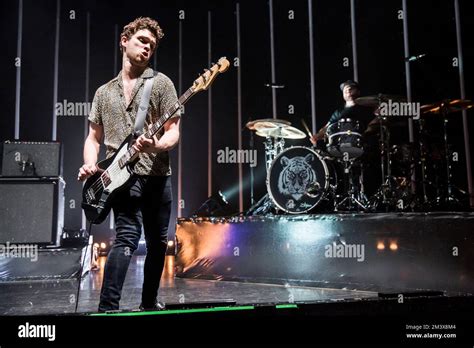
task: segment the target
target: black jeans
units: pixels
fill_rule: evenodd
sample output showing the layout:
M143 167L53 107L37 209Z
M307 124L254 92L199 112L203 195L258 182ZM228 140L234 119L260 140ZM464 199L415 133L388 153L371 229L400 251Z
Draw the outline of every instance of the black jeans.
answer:
M138 247L143 225L146 243L147 253L144 266L144 278L142 294L142 304L147 308L153 305L157 297L161 275L163 270L167 245L167 235L170 216L172 196L171 177L136 176L132 179L131 186L117 194L113 203L113 209L115 217L116 237L106 262L100 298L99 311L118 310L123 285L132 255Z

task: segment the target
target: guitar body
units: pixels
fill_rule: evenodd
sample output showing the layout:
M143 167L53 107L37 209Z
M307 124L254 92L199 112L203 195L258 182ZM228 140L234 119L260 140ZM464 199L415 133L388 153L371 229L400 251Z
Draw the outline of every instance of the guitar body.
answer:
M133 135L129 135L124 141L113 156L98 163L98 171L92 176L87 179L84 185L82 195L82 207L86 216L87 220L94 224L100 224L106 219L111 209L113 199L120 190L127 187L133 173L132 168L134 163L125 165L123 168L120 168L118 161L123 154L126 153L133 139Z

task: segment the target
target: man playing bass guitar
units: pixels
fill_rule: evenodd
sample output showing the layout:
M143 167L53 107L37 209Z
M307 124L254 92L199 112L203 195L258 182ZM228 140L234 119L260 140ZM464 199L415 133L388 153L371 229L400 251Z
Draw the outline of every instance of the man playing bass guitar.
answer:
M144 278L140 309L161 309L165 306L157 300L157 296L167 248L167 236L172 200L171 181L170 177L171 173L168 151L178 143L180 135L180 114L178 110L164 125L160 132L150 138L140 135L132 146L140 155L133 169L133 177L125 189L120 191L113 199L112 208L115 216L116 238L107 258L100 297L99 311L118 310L122 288L132 255L138 246L143 225L145 236L147 251L144 267ZM95 94L89 118L89 133L84 145L84 165L79 169L78 180L84 181L98 171L97 162L100 145L103 139L109 157L113 155L127 136L134 132L135 121L146 79L154 79L145 122L144 131L159 118L178 101L174 85L168 77L161 73L155 73L148 65L163 34L162 29L154 19L141 17L136 19L124 27L120 37L120 47L122 54L122 69L117 77L100 87Z

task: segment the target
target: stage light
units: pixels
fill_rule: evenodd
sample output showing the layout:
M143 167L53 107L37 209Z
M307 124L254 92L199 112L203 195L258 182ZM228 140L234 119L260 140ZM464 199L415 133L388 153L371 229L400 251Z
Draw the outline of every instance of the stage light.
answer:
M394 242L391 242L389 248L390 246L390 250L394 251L398 250L398 244Z
M102 242L100 244L100 248L102 249L106 249L106 243Z
M383 242L378 242L377 245L377 249L380 250L384 250L385 248L385 246Z

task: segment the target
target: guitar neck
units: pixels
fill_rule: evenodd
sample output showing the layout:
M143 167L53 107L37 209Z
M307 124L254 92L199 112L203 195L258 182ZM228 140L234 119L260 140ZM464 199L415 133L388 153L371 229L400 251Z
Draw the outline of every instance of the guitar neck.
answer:
M164 125L181 107L183 105L187 102L194 93L192 86L181 96L175 104L150 127L144 135L145 137L150 138L158 132Z
M154 136L158 132L162 129L164 125L194 94L193 87L190 87L178 100L174 105L169 108L167 112L158 119L147 131L144 135L145 137L150 138ZM121 168L122 168L131 161L133 161L138 155L138 151L137 152L132 146L119 160L119 164Z

